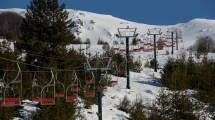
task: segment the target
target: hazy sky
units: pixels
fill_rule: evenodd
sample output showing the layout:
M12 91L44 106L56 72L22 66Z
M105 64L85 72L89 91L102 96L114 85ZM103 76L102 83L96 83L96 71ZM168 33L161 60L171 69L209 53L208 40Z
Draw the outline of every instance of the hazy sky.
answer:
M166 25L187 22L192 19L197 18L215 19L215 0L59 0L61 4L63 1L66 5L66 8L73 9L81 10L98 13L104 14L108 14L124 19L137 22L149 24ZM26 8L26 5L29 4L30 0L0 0L0 7L1 9L8 8Z

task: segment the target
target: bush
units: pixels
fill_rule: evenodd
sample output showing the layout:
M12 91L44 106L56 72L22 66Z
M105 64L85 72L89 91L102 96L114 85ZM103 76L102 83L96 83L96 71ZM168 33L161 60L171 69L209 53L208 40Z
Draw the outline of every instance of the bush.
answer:
M52 106L37 106L41 109L40 110L39 109L35 115L34 113L33 119L36 120L69 120L67 119L71 120L75 120L76 119L75 116L76 110L75 103L64 103L65 99L58 98L57 100L56 98L56 104Z
M184 92L179 92L173 91L172 93L170 92L166 92L163 90L162 89L154 103L154 104L151 108L151 113L149 117L150 120L154 120L157 118L161 119L162 120L199 120L200 116L199 114L197 115L196 116L195 112L201 110L202 108L201 104L191 101L187 96L182 93Z
M109 43L99 38L99 40L97 42L98 45L104 45Z
M110 46L107 42L107 44L103 44L102 47L103 50L106 51L110 50Z
M16 114L14 114L16 110L16 107L0 107L0 119L3 120L11 120L14 116Z
M128 120L147 120L147 118L146 118L144 110L145 106L144 107L142 99L136 99L136 101L132 103L131 107L129 111L129 115L130 113Z
M152 68L149 61L147 60L144 65L144 67Z
M186 66L185 62L181 59L169 59L165 65L163 69L162 76L161 80L163 85L169 88L174 90L177 89L175 90L186 89L191 88L189 80L189 77L187 75L189 70L192 70L189 72L195 72L192 63L191 65L192 59L189 63L188 61L189 65L189 66L190 67Z
M127 113L129 112L131 102L128 98L127 96L124 96L122 100L120 100L119 108L118 109Z
M131 65L131 70L134 72L140 72L142 70L142 66L141 61L134 61L136 62L132 62Z
M86 41L83 42L83 44L91 44L91 42L89 38L87 38Z
M215 42L211 37L207 36L200 36L202 37L198 37L197 40L193 46L193 49L198 53L196 54L197 56L198 59L200 55L205 55L209 52L214 52L215 48Z

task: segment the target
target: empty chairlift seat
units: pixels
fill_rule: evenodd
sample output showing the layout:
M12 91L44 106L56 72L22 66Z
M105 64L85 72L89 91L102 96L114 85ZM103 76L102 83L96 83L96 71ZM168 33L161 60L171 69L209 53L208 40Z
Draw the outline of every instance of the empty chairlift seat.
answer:
M66 102L73 102L77 101L79 91L81 91L81 85L80 80L79 80L75 71L73 71L72 79L71 80L71 84L67 87L66 92Z
M55 97L64 97L65 89L65 87L63 83L61 82L60 81L58 77L59 73L56 73L55 86Z
M84 91L84 97L95 97L95 92L91 91Z
M21 102L20 98L6 98L2 100L1 105L2 106L14 106L22 104L21 103Z

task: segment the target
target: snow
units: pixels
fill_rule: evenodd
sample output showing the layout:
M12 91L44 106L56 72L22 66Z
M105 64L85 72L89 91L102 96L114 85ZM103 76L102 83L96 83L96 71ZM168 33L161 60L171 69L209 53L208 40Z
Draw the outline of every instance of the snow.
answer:
M130 83L131 89L126 89L126 78L120 77L118 78L113 76L113 79L118 79L118 84L113 87L108 87L108 91L104 93L106 94L105 95L102 99L103 115L104 120L125 120L125 119L130 116L126 113L119 110L118 109L120 101L125 96L127 96L131 101L135 101L135 99L142 98L144 103L147 104L151 104L158 94L158 93L160 89L160 83L158 79L159 77L160 79L159 71L158 73L154 73L152 69L144 68L144 70L140 73L131 72L130 77ZM98 109L98 105L93 105L92 104L91 109L85 109L83 108L81 112L84 114L87 120L98 119L97 113Z
M88 38L90 39L92 44L94 45L98 42L97 41L99 38L104 40L111 44L112 44L114 39L116 39L114 35L118 33L117 28L124 28L128 26L131 27L136 27L137 29L137 33L139 33L139 38L141 39L145 38L142 36L141 38L141 35L147 34L148 30L148 29L155 28L161 28L161 33L166 33L167 29L172 27L176 27L181 29L183 37L184 45L184 49L186 49L195 42L197 37L200 36L206 36L208 35L215 39L215 20L206 19L202 18L198 18L191 20L186 23L181 23L174 25L169 25L165 26L161 25L149 25L142 23L137 23L125 20L109 15L98 14L85 11L69 9L66 10L69 12L69 19L71 19L76 22L76 27L72 29L72 31L76 36L80 38L84 41ZM16 12L24 17L26 10L24 9L15 8L11 9L0 9L0 11L9 11Z
M35 106L39 103L38 102L34 102L29 100L23 100L22 103L22 105L21 105L23 108L19 110L20 115L24 118L14 117L14 119L12 120L25 120L31 118L33 113L34 113L38 110L40 109Z
M168 58L176 58L181 56L184 52L188 58L189 54L186 49L193 44L198 36L204 36L208 35L215 39L215 20L201 19L200 18L192 20L186 23L181 23L174 25L163 26L159 25L150 25L139 23L132 22L111 16L112 15L105 15L88 12L84 11L68 9L69 17L76 23L74 28L72 30L73 33L84 41L89 38L91 42L91 46L88 51L93 54L98 53L102 53L102 46L96 45L99 38L107 41L111 46L114 40L119 40L114 35L118 33L117 28L136 27L139 34L138 38L141 39L149 38L152 40L152 36L146 36L148 29L153 28L161 28L161 33L166 33L167 29L171 27L176 27L181 29L183 38L183 42L179 42L179 50L174 50L174 55L166 55L166 51L171 52L171 48L164 48L164 50L157 51L157 59L159 63L159 68L162 68L166 62ZM140 73L130 72L130 83L131 89L126 89L126 78L113 76L112 75L113 79L118 79L118 84L113 87L108 87L107 91L102 99L103 115L103 120L126 120L129 115L127 113L117 110L121 99L126 95L131 101L135 101L135 99L142 98L145 104L151 104L155 99L158 94L161 87L160 80L160 69L157 73L152 69L147 68L143 67L145 62L153 59L153 52L136 52L132 54L135 60L140 60L143 65L142 67L143 69ZM24 119L28 118L38 109L34 106L38 104L28 100L24 100L22 105L23 107L21 110L23 115L25 116ZM85 116L87 120L97 120L98 118L97 114L98 106L93 104L90 109L84 109L82 103L80 103L81 109L81 113ZM88 52L86 51L87 45L68 45L66 49L76 49L77 51L81 48L84 52ZM0 11L13 11L18 13L23 16L27 10L15 8L13 9L0 9ZM215 59L215 54L208 54L208 58ZM192 95L193 91L187 90L187 95ZM14 118L14 120L18 120L22 118Z

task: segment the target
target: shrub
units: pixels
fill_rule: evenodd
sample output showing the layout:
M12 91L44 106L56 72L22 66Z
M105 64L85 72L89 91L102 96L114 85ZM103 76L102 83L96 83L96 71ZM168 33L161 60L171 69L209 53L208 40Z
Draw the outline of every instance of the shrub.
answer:
M99 38L99 40L97 42L98 45L104 45L109 43L105 41L104 40Z
M149 61L147 60L144 65L144 67L152 68Z
M52 106L37 106L41 109L40 110L39 109L35 115L34 113L33 119L36 120L65 120L75 120L76 107L75 103L64 103L65 99L58 98L57 100L56 98L56 104Z
M91 44L91 42L89 38L87 38L86 41L83 42L83 44Z
M128 120L147 120L147 118L146 118L144 109L145 107L143 104L143 103L142 99L135 99L137 100L133 102L129 111L129 115L130 113Z
M150 120L155 120L155 118L158 118L162 120L199 120L200 115L195 114L195 112L200 110L202 108L201 104L192 101L182 92L175 92L177 91L170 92L166 92L163 90L162 89L158 96L151 109L151 113L149 117Z
M3 120L11 120L14 116L16 114L14 114L16 110L16 107L0 107L0 119Z
M215 42L211 37L207 36L200 36L202 37L198 37L196 42L195 43L193 47L194 49L197 53L197 55L196 53L197 57L198 59L200 55L205 55L209 52L213 52L215 49Z
M124 96L122 100L120 100L119 108L118 109L127 113L128 112L129 112L131 102L128 98L127 96Z
M136 62L132 62L131 65L131 70L134 72L140 72L142 69L142 65L140 61L134 61Z

